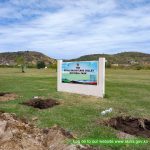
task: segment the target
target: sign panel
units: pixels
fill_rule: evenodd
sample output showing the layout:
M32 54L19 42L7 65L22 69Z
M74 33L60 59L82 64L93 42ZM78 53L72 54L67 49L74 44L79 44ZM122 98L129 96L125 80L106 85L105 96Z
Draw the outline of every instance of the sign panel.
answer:
M63 62L62 65L62 82L65 83L71 83L82 84L97 85L98 75L98 61L86 61L82 62Z

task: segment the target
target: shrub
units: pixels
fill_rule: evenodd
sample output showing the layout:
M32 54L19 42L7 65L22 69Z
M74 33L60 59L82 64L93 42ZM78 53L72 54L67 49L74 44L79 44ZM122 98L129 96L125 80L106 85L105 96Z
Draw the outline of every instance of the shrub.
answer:
M51 63L50 68L57 69L57 63L53 64L52 65Z
M105 64L106 69L107 68L111 68L111 63L107 61Z
M37 63L37 67L38 69L45 68L45 62L43 61L38 61Z
M141 70L142 68L142 66L138 65L137 67L136 65L136 70Z

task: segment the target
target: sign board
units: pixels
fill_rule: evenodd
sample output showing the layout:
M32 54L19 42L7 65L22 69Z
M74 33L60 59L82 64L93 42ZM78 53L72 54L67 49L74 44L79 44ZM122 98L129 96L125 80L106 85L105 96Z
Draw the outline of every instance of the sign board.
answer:
M87 61L81 62L81 61L79 62L63 62L62 65L62 82L65 83L84 84L95 85L97 85L98 69L98 61Z
M105 93L105 58L99 58L99 60L97 61L88 61L70 62L63 62L62 60L58 60L57 65L57 91L69 92L74 93L87 95L91 95L99 97L103 97Z

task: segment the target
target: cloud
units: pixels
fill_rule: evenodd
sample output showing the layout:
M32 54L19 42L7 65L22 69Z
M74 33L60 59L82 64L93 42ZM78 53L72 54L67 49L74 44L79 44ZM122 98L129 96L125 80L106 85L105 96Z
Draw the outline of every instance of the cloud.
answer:
M29 0L28 2L23 0L15 0L9 1L0 2L0 52L6 51L29 50L37 50L44 53L56 58L70 58L77 57L81 55L93 53L115 53L126 50L127 51L134 51L149 52L150 42L150 5L149 1L145 0L126 0L128 1L120 0L75 0L77 1L71 0L47 0L43 1L37 0Z

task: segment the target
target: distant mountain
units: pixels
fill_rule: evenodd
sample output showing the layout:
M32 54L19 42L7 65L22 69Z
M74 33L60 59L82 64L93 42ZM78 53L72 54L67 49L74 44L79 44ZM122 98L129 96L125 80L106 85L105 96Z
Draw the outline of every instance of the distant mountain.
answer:
M36 65L37 61L43 61L47 64L52 64L56 63L56 60L45 55L39 52L33 51L20 51L16 52L8 52L0 53L0 65L9 65L7 66L11 65L9 66L16 65L17 63L17 58L19 57L23 57L25 61L26 64L31 65Z
M97 54L85 55L75 59L67 60L68 61L85 61L98 60L99 57L105 57L107 61L111 63L112 64L135 64L150 65L150 54L143 53L137 52L123 52L121 53L115 54L109 55L111 54Z
M65 60L66 61L85 61L98 60L99 57L105 57L107 61L111 63L111 64L118 65L132 65L136 64L145 65L150 65L150 54L143 53L137 52L121 52L123 53L113 54L97 54L85 55L75 59ZM21 57L20 56L24 58L26 63L30 66L31 65L35 66L38 60L39 61L44 61L47 65L50 64L56 64L56 60L45 55L39 52L33 51L19 51L17 52L8 52L0 53L0 65L6 65L10 66L17 65L17 57Z

